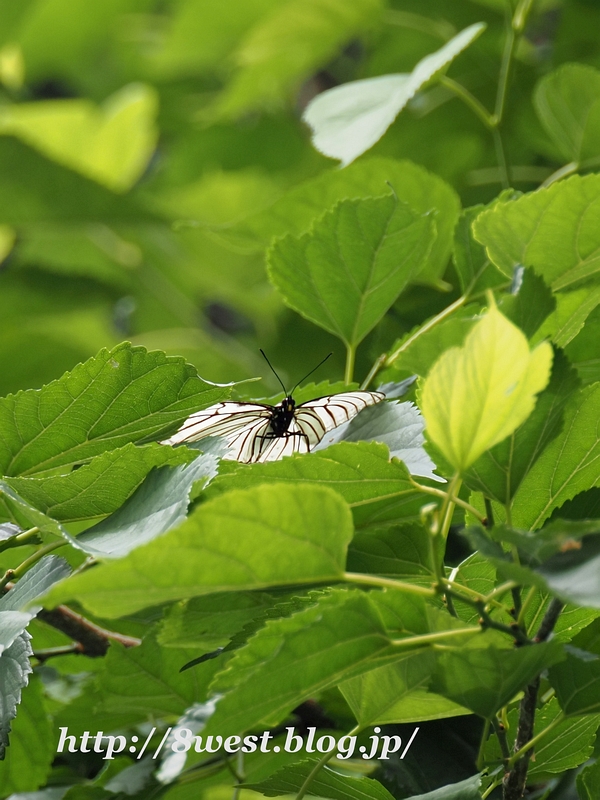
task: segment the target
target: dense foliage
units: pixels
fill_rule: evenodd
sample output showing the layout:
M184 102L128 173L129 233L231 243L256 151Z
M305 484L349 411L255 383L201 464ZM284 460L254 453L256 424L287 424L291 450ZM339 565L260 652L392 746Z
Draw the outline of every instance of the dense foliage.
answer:
M600 796L595 739L600 720L600 173L600 7L592 0L104 0L0 0L0 64L0 589L0 795L18 800L238 799L272 796L368 800L592 799ZM294 392L297 403L350 388L382 388L388 399L366 410L310 453L252 465L223 459L223 443L214 439L176 448L161 443L192 413L226 399L283 398L258 349L263 347L289 386L334 350L314 380ZM206 739L273 734L270 750L214 753L185 745L181 729ZM290 726L303 736L358 737L351 757L283 746ZM384 758L370 745L376 733L411 745Z

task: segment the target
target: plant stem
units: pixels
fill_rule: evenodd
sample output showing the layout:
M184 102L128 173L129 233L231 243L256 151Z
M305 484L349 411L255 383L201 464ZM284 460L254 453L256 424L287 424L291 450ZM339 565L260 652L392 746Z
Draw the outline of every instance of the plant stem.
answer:
M580 165L578 162L570 162L565 165L554 172L540 184L540 188L547 188L555 182L574 173L579 169Z
M317 762L303 783L295 799L296 800L302 800L305 796L313 780L321 770L334 755L334 749L329 752L324 754L322 758ZM360 730L359 726L356 726L346 735L351 736L355 734Z
M18 579L32 566L50 552L66 544L66 540L61 540L49 544L39 549L17 567L16 568L7 570L0 580L0 591L6 587L6 585L14 579Z
M509 759L508 766L509 770L505 775L503 782L504 788L504 800L519 800L522 796L526 785L528 766L532 751L537 742L561 722L565 718L562 714L535 737L533 735L536 707L540 681L539 675L525 688L520 707L519 718L513 756ZM553 599L549 606L533 642L542 642L546 640L554 628L563 606L561 601Z
M446 76L442 76L438 82L451 91L469 107L479 118L488 129L493 130L495 124L495 120L494 116L490 114L482 103L461 84Z
M529 761L531 754L530 749L525 746L532 739L537 698L540 680L539 676L526 687L520 704L519 719L515 744L515 753L508 763L509 770L505 775L503 782L504 786L504 800L517 800L522 797L526 782Z
M0 551L2 551L27 544L29 540L37 536L40 532L38 527L33 527L31 528L3 541L0 545Z
M440 498L445 499L449 496L447 492L420 484L411 477L410 482L421 492ZM484 518L479 511L467 502L453 495L450 498L450 502L461 507L470 513L483 523Z
M237 755L237 763L235 773L236 771L238 785L244 783L245 778L244 769L244 753L240 750ZM234 792L231 800L239 800L242 788L241 785L234 787Z
M435 589L377 576L357 573L343 572L343 578L348 582L374 586L380 588L390 588L422 596L433 597L436 595Z
M546 640L554 628L560 614L565 604L556 598L553 598L545 614L539 629L534 638L534 641L538 642L542 642Z
M484 753L485 745L487 741L489 734L490 724L490 720L486 719L484 723L484 727L482 732L476 763L477 768L480 772L482 770L484 762Z
M507 14L507 26L506 37L500 69L500 71L494 112L495 128L502 122L506 102L510 70L516 42L514 23Z
M345 375L344 379L347 386L353 382L354 367L355 361L356 347L350 344L347 344L346 362L345 371Z
M507 582L497 587L484 598L487 605L493 598L500 596L508 591L512 591L516 585L513 581L507 581Z
M535 736L530 739L518 750L517 750L509 760L508 765L509 768L514 767L517 762L533 748L550 732L565 720L566 716L562 713L547 725L548 726Z
M469 296L467 292L439 313L420 328L393 352L390 356L386 356L383 364L387 367L391 366L394 362L414 341L450 316L467 302Z
M387 355L384 353L377 358L368 374L365 379L361 385L361 390L366 390L371 382L377 374L386 361Z
M62 632L80 644L78 652L89 657L100 657L106 655L111 641L117 641L125 647L131 647L140 645L142 640L101 628L75 612L66 606L62 605L50 610L42 608L38 613L37 618Z
M455 636L461 636L465 635L469 636L481 634L481 629L477 627L469 627L449 630L433 633L414 636L409 636L402 639L392 640L391 644L395 647L400 648L407 646L410 648L425 645L433 644Z
M482 795L482 800L487 800L487 799L495 788L500 785L500 781L495 781L488 787Z
M521 606L517 619L517 623L523 630L525 627L525 617L528 610L535 597L537 590L535 586L529 588L529 590Z
M33 657L37 659L41 663L42 663L51 658L64 655L81 653L81 646L77 643L71 643L73 644L38 650L33 652Z
M492 717L492 723L495 734L498 740L505 767L510 758L510 752L507 739L505 726L495 717Z
M457 473L452 479L447 491L441 511L441 515L442 523L440 529L440 534L444 541L447 539L448 533L451 525L454 509L460 499L457 495L463 482Z

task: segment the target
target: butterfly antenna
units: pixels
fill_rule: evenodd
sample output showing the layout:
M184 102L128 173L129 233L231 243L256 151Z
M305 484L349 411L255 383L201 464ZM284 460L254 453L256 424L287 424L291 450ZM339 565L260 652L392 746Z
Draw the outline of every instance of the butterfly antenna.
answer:
M292 390L291 395L299 385L311 375L324 363L334 354L331 351L321 362L299 381L297 383Z
M283 383L263 350L261 348L260 351L275 376L283 389L287 398L289 395Z

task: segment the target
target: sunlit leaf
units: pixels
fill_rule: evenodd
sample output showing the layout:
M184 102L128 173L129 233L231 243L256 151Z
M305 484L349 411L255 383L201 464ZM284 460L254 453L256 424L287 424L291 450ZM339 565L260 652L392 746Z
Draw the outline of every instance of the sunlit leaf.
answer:
M154 123L157 107L157 98L153 88L143 84L130 84L111 96L100 110L87 100L55 100L4 106L0 119L0 134L17 136L46 155L64 165L70 167L118 192L126 191L135 183L144 170L156 144L157 134Z
M499 203L479 216L472 225L476 239L485 246L489 257L504 274L511 278L515 267L521 265L533 267L555 291L571 287L586 279L593 278L600 269L600 224L600 175L589 175L584 177L574 176L551 186L523 196L511 202Z
M226 397L230 388L211 385L199 379L193 367L180 358L173 358L124 343L109 351L103 350L96 356L42 389L22 392L0 399L0 468L6 475L28 475L44 472L59 466L71 466L99 454L152 435L183 420L189 413Z
M421 405L429 436L450 463L459 471L464 471L485 451L508 436L529 416L535 404L535 395L545 387L549 377L552 355L551 347L545 342L530 352L526 337L493 306L486 315L470 332L463 348L452 348L446 351L431 369L423 387Z
M382 136L399 113L421 88L441 73L448 64L478 36L482 33L485 27L484 23L476 23L463 30L437 51L421 60L410 74L384 75L342 85L321 93L308 105L303 117L313 130L313 143L317 149L327 155L340 160L344 167L372 147Z

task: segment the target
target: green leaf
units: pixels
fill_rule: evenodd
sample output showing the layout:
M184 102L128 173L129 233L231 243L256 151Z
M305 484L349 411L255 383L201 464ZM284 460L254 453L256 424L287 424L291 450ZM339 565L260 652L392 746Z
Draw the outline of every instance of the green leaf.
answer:
M516 325L531 339L547 317L553 312L556 306L556 299L541 277L537 275L530 268L519 271L516 276L518 288L508 296L503 298L501 308L506 317Z
M23 632L32 618L33 614L25 612L14 611L10 610L6 611L0 610L0 657L13 643Z
M160 351L149 352L124 342L111 351L103 350L96 356L40 390L23 391L0 400L0 470L9 475L28 475L48 471L57 467L73 466L81 461L143 438L153 436L181 421L192 412L224 398L229 394L228 388L211 385L198 378L194 368L180 358L168 357Z
M73 576L51 592L46 602L55 604L71 598L77 599L93 612L109 618L124 615L159 603L222 591L237 591L283 584L315 583L339 579L343 573L347 545L353 533L350 511L339 495L326 487L273 485L232 492L205 503L195 510L184 523L164 536L135 550L123 559L102 565L87 573Z
M28 676L32 671L29 660L32 653L30 644L31 636L25 630L15 640L11 646L4 651L0 657L0 686L2 690L0 696L0 759L5 759L5 752L9 742L9 733L11 729L11 722L17 714L17 707L21 700L21 692L28 682ZM0 776L5 768L0 761Z
M0 598L0 611L17 611L27 609L34 600L45 594L51 586L69 575L71 569L68 563L64 558L56 556L45 556L27 571L16 583L13 587Z
M128 197L122 197L93 181L47 159L23 143L11 137L0 137L0 168L3 178L0 188L0 214L4 223L12 225L46 222L99 222L110 223L157 222L157 215Z
M551 592L571 602L582 606L600 609L600 534L584 537L577 549L567 550L552 557L535 571L544 579L546 585Z
M17 136L49 157L118 192L125 192L136 182L144 171L155 147L158 133L154 125L157 108L157 95L150 86L142 84L129 84L107 99L100 109L86 99L51 100L44 102L24 103L4 106L0 118L0 134Z
M485 596L491 593L497 584L496 568L492 562L479 551L475 551L461 562L453 575L452 579L458 586L462 585ZM459 618L471 624L476 624L480 616L479 612L471 606L458 600L453 601Z
M17 638L21 636L29 623L40 610L40 606L30 607L32 602L38 597L46 593L52 585L70 574L71 570L69 564L62 558L54 556L46 556L37 563L19 579L14 587L0 597L0 657L9 650Z
M549 336L558 347L564 348L579 334L589 316L600 303L600 286L592 288L588 287L568 292L562 292L556 296L556 310L547 319L541 327L536 339L542 339Z
M600 716L593 715L565 720L552 730L552 734L545 737L535 746L535 758L529 765L527 776L530 783L540 782L548 778L549 774L562 773L583 763L592 755L596 731L600 722ZM537 736L562 714L557 698L553 698L536 712L533 735ZM488 740L485 751L486 763L501 763L502 757L495 735ZM509 712L508 739L509 747L512 753L518 724L518 709L514 709Z
M223 735L243 731L261 722L276 724L301 702L324 688L375 666L374 659L390 649L390 643L379 615L366 594L357 590L334 590L322 597L316 605L283 619L269 621L245 646L237 651L224 672L217 676L213 689L226 694L219 701L206 730Z
M370 156L341 171L337 169L324 171L316 177L293 188L266 210L245 219L234 231L245 239L256 241L263 247L268 246L273 237L289 234L298 235L305 232L324 212L344 199L377 197L388 190L390 183L399 200L421 215L434 210L437 238L433 241L426 265L418 277L419 281L435 280L440 277L446 267L451 250L454 227L460 211L460 201L454 190L437 175L412 162Z
M217 452L221 451L222 445L217 439L212 448L207 444L204 453L188 464L175 467L162 467L151 472L130 498L109 517L71 540L73 545L98 558L121 558L133 550L172 529L186 518L191 493L195 484L216 476L218 461Z
M515 694L541 672L564 658L562 646L559 642L542 643L516 650L500 649L493 645L483 648L479 642L475 646L446 651L439 655L431 689L468 708L478 715L488 719L499 709L513 698Z
M391 457L402 460L411 474L439 481L444 481L432 471L437 467L424 449L424 422L418 409L410 402L401 403L391 401L366 408L349 422L338 427L325 436L313 451L320 451L340 441L358 442L363 441L368 442L377 441L388 446Z
M488 257L483 246L474 239L472 229L472 224L487 206L478 205L466 209L462 212L457 223L454 236L453 261L463 293L468 291L472 295L483 290L496 287L506 283L506 278L492 263Z
M154 467L182 464L193 457L193 453L183 448L174 449L154 443L144 446L137 446L131 443L119 448L103 453L79 468L66 474L46 477L11 478L4 482L16 491L24 500L55 519L63 521L81 520L111 514L121 507Z
M468 335L464 347L447 350L433 366L423 386L421 404L429 436L445 457L457 470L463 472L486 450L506 438L529 416L535 405L535 395L545 387L549 377L552 355L551 345L543 343L530 352L526 336L493 307Z
M534 103L536 112L544 128L566 161L577 162L597 156L600 152L598 141L600 134L600 71L584 64L564 64L539 80L534 93Z
M566 649L567 655L566 660L553 666L549 674L550 682L556 690L556 695L563 711L569 717L576 717L582 714L600 714L600 659L597 654L579 650L567 645ZM579 637L575 637L574 643L576 645ZM579 636L586 633L584 629Z
M293 485L324 485L333 489L343 497L353 510L355 524L358 528L400 518L418 519L420 508L423 504L423 495L417 491L411 483L405 466L397 461L390 461L387 446L375 443L342 443L301 457L293 456L278 462L249 465L237 465L222 463L219 476L211 483L207 491L208 496L235 488L245 488L271 482L283 482Z
M393 800L393 796L377 781L371 778L359 775L353 776L341 774L325 765L311 781L308 791L308 795L339 800ZM259 783L253 783L241 784L246 788L260 793L268 797L280 795L294 795L299 791L317 763L317 758L308 758L294 764L287 765Z
M453 784L445 786L428 793L419 795L414 795L407 800L481 800L481 796L479 789L481 782L481 776L478 774L463 781Z
M347 571L382 575L399 579L414 578L422 578L431 583L434 578L434 569L431 563L430 534L420 523L415 522L410 524L387 526L380 529L370 527L366 533L357 532L349 546Z
M583 328L566 348L565 353L576 369L584 386L600 381L600 356L598 352L597 343L600 337L600 306L596 306L587 319Z
M415 278L423 267L434 236L434 223L428 215L419 216L403 203L389 195L383 197L341 201L334 209L315 222L310 232L297 238L289 235L275 242L268 254L270 278L289 306L344 341L348 347L355 347L378 322L409 282Z
M538 528L549 517L553 510L581 492L598 485L598 471L596 462L600 451L600 442L597 436L596 427L600 397L600 384L594 384L573 394L565 405L563 431L549 444L524 478L514 499L513 522L515 526L530 529Z
M477 322L478 318L479 306L469 305L458 310L448 318L416 335L427 323L418 326L396 342L391 349L391 355L398 353L390 363L390 367L383 372L381 377L385 380L408 373L412 373L422 376L426 376L433 365L443 352L451 347L462 346L467 335Z
M16 524L22 530L37 527L41 533L68 539L69 535L60 523L39 511L27 503L8 486L4 481L0 480L0 515Z
M3 793L23 792L34 791L45 783L55 754L51 722L46 711L41 683L33 676L23 693L18 715L13 724L13 728L10 738L10 745L6 750L5 760L0 761L0 783ZM20 655L14 654L15 672L12 677L14 681L17 672L22 671L24 662L28 662L27 653L29 646L19 639L11 649L21 646ZM8 652L0 658L0 668L3 686L8 677L1 665ZM14 686L9 684L9 704ZM15 666L20 658L24 659L20 666Z
M164 647L193 648L203 649L209 652L226 645L235 633L241 630L247 623L260 617L265 611L273 606L275 598L269 594L256 592L213 594L203 597L198 597L175 604L162 623L157 637L158 643Z
M222 117L233 117L258 106L280 104L282 98L291 88L328 62L341 46L372 24L382 9L381 0L356 0L351 5L341 0L288 0L282 5L278 6L251 29L242 42L235 56L240 69L216 105L216 113Z
M432 650L423 652L412 653L396 663L383 666L341 683L339 688L353 712L361 728L377 724L404 723L446 718L471 713L465 708L442 696L428 691L431 675L435 667L435 655Z
M597 760L596 762L587 766L577 775L576 782L579 800L596 800L600 791L600 761Z
M511 502L518 490L520 485L549 443L558 436L563 425L563 416L566 405L578 387L578 377L561 352L557 351L554 358L549 385L538 396L535 407L525 422L504 441L482 454L466 473L465 481L474 490L482 491L487 496L503 504Z
M485 28L484 23L476 23L463 30L441 48L419 61L410 74L383 75L349 83L324 91L309 103L303 117L313 131L313 143L317 150L342 162L345 167L369 149L380 139L399 113L421 88L438 76Z
M144 720L150 715L157 717L182 714L206 689L207 680L204 687L200 670L179 671L186 658L186 652L160 647L151 634L139 646L127 648L113 642L106 657L103 671L97 675L97 682L102 694L102 710L107 713L132 713Z
M507 277L512 277L514 268L520 265L531 266L554 291L564 289L596 275L600 268L600 175L589 175L584 177L574 176L506 203L500 203L480 215L473 224L475 238L484 245L491 260Z

